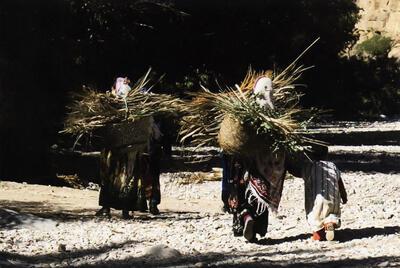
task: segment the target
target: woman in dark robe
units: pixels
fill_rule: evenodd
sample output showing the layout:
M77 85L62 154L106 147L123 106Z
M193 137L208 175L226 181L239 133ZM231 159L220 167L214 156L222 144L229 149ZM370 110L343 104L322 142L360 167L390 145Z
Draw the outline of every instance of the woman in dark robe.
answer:
M122 148L120 149L103 149L101 156L100 166L101 187L99 199L99 205L103 207L98 211L96 215L110 216L110 207L122 211L123 218L129 218L129 211L135 210L138 197L138 182L140 179L140 173L138 169L142 152L132 149Z
M159 177L160 173L161 146L159 141L161 136L161 133L151 117L148 122L143 124L142 132L148 131L150 134L147 142L143 142L139 143L110 148L106 148L102 151L100 165L101 189L99 199L99 205L103 207L98 211L96 215L101 216L110 216L110 207L122 211L123 218L130 218L129 211L134 211L136 210L146 212L150 206L150 213L155 214L160 214L157 207L161 200ZM149 125L151 126L151 130L144 129ZM130 135L122 130L124 135ZM149 207L146 203L149 202Z
M154 143L161 134L155 125L153 117L148 117L132 122L125 122L105 127L101 135L104 139L104 148L101 153L100 168L101 189L99 199L99 205L103 207L95 214L98 216L110 216L110 208L121 210L123 218L130 218L129 212L134 210L147 211L146 190L155 191L157 197L157 188L159 196L159 171L153 151ZM128 78L117 78L112 88L112 93L118 98L125 98L130 90Z

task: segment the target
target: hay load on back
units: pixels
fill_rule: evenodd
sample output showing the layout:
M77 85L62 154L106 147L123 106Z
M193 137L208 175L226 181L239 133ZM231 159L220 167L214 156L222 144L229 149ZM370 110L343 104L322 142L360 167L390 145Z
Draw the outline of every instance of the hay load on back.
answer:
M71 104L67 107L69 111L64 123L64 129L60 132L73 135L78 138L84 135L95 135L102 138L104 147L113 147L135 145L146 143L150 136L152 131L151 125L153 121L151 117L160 114L177 114L183 102L173 96L162 94L155 94L142 91L149 83L148 77L150 70L133 85L131 90L124 96L117 96L109 92L104 93L88 88L84 88L81 92L73 92Z
M279 73L270 71L260 72L249 71L240 86L237 85L233 88L228 88L217 93L212 92L205 88L196 94L193 99L188 105L190 114L184 118L180 132L182 143L190 139L192 144L199 146L217 144L226 153L246 156L251 155L258 151L283 151L290 154L305 151L307 148L306 144L319 143L301 135L301 131L312 118L310 111L297 107L301 95L296 89L295 82L308 67L292 65ZM255 84L261 78L269 78L273 86L269 96L261 96L255 92Z
M129 217L129 211L147 209L147 200L157 200L150 204L150 212L158 213L157 205L160 200L158 173L154 171L158 169L158 161L156 141L160 135L158 127L154 122L153 116L165 114L177 114L182 103L179 99L169 95L149 93L143 89L148 85L149 70L146 75L137 81L131 88L128 84L128 78L118 78L113 88L113 92L102 93L91 89L85 89L81 92L74 94L65 123L63 133L71 134L78 139L85 135L95 136L98 141L97 146L101 150L100 169L101 188L99 202L102 208L97 215L109 215L111 208L123 210L123 217Z
M224 210L230 211L233 215L233 230L235 235L243 235L250 243L256 240L256 233L262 237L266 235L268 223L268 211L277 211L281 198L286 170L290 158L303 157L311 145L320 143L302 135L302 129L312 118L311 112L298 107L300 94L296 89L296 81L308 67L296 66L297 59L281 72L267 71L255 72L250 69L241 84L231 88L214 93L205 88L200 92L196 94L188 106L189 115L183 118L183 123L180 132L182 142L189 141L198 146L203 146L209 144L218 144L222 151L222 160L223 172L221 197L224 204Z
M203 87L201 92L192 93L193 99L187 105L186 110L189 114L183 118L180 131L181 143L189 142L198 147L209 145L217 145L226 153L246 157L263 151L280 152L291 155L297 155L307 151L314 145L326 145L322 142L302 136L307 125L317 114L313 111L299 108L299 101L302 94L298 92L296 82L301 76L303 72L314 66L307 67L297 64L298 60L320 39L317 38L289 65L282 71L271 70L256 72L250 68L240 85L223 89L215 93Z

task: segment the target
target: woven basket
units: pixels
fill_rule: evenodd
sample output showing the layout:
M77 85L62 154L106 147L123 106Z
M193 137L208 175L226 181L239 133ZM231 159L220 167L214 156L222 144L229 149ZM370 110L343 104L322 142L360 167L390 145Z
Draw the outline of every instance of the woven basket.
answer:
M100 136L101 146L107 148L124 147L132 145L145 148L148 145L152 132L153 117L146 117L132 122L128 121L107 125L106 127L99 129L97 135Z
M256 134L254 130L242 124L237 120L230 116L226 115L221 123L220 130L218 136L219 147L229 154L237 154L245 156L250 156L259 151L267 150L267 146L265 141L261 137Z

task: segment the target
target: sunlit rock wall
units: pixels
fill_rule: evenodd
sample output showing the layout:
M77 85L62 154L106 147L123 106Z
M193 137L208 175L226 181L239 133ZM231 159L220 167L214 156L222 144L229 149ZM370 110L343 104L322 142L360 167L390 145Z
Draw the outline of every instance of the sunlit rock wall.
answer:
M360 14L361 18L359 22L356 26L359 31L360 35L360 41L365 40L370 37L375 33L379 33L385 36L391 37L395 42L393 49L389 52L389 57L393 57L400 58L400 0L356 0L357 4L362 9Z

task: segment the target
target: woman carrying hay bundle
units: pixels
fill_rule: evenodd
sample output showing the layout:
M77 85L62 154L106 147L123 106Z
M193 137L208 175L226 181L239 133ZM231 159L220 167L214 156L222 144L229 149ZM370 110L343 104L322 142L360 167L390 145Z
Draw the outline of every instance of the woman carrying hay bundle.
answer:
M213 93L206 89L197 94L189 106L190 114L184 118L180 134L182 142L190 137L192 143L201 146L212 143L217 143L222 150L226 161L225 179L224 196L233 215L233 230L235 235L243 235L247 241L255 241L257 234L263 238L267 231L269 210L274 212L278 209L281 197L286 169L286 158L294 154L304 154L308 148L306 144L317 142L302 136L300 130L311 118L309 111L298 108L299 94L294 83L307 68L302 66L296 67L294 63L278 74L271 71L256 73L250 70L241 85L218 93Z
M202 145L211 140L217 141L225 156L227 165L224 173L228 175L227 180L228 186L224 188L229 209L233 214L233 230L235 235L242 235L249 241L254 241L257 235L265 236L268 224L268 210L276 211L280 201L285 173L285 156L290 146L294 147L297 138L293 133L295 123L291 118L293 110L286 111L282 105L276 109L273 98L277 97L279 102L284 90L282 86L273 97L271 70L258 75L250 71L241 86L221 93L212 93L207 90L199 94L189 106L193 113L184 118L184 124L181 130L182 140L192 136L194 144Z
M122 215L124 219L130 218L129 211L134 211L136 210L144 212L148 210L147 202L149 202L149 209L152 214L159 214L157 206L161 199L159 181L159 161L161 156L157 147L157 141L160 136L152 117L142 119L142 124L137 123L131 127L138 128L143 136L143 140L134 144L119 146L110 145L103 149L101 156L100 168L101 188L99 198L99 205L103 207L95 214L98 216L110 216L110 208L122 210ZM126 135L130 132L126 131L120 135Z
M256 233L262 237L266 236L268 224L268 216L269 210L276 211L278 208L282 192L285 173L284 162L284 154L276 153L263 154L259 153L254 159L234 156L231 169L231 176L229 182L230 193L228 199L229 209L233 216L233 232L235 236L244 236L246 240L252 242L256 240Z
M251 242L256 240L256 233L264 238L267 232L269 210L276 211L280 202L285 174L285 154L284 150L280 150L272 151L267 144L250 129L238 124L238 121L226 116L222 122L218 137L220 146L227 152L232 152L233 165L231 167L229 184L230 192L228 199L229 208L233 215L233 231L235 235L243 235L245 239ZM271 74L267 71L266 75L258 77L256 80L251 94L255 97L255 105L264 110L273 110L274 106L272 102L272 79L267 76Z
M100 168L101 189L98 203L103 207L95 214L99 216L110 216L110 208L121 210L123 218L130 218L129 212L134 210L147 211L149 201L150 211L153 215L159 213L157 206L161 199L159 181L160 168L159 163L161 155L159 145L159 140L162 135L154 121L153 116L157 114L170 113L176 113L180 108L180 100L166 94L151 94L142 90L149 81L146 81L150 71L131 88L127 78L118 78L112 89L112 93L100 93L92 90L88 90L76 95L65 123L65 128L63 132L77 135L78 137L88 134L100 140L101 157Z
M147 200L149 202L151 214L158 214L158 210L157 206L160 202L160 198L158 156L156 148L157 140L159 140L161 135L152 117L150 116L137 120L133 123L124 123L125 127L119 126L105 134L106 139L115 136L111 142L105 142L105 147L102 151L100 165L101 188L99 198L99 205L103 207L95 214L98 216L110 216L110 208L122 210L122 217L126 219L130 218L129 211L133 211L138 210L144 212L148 210ZM126 99L131 89L129 79L120 77L116 79L111 92L116 98ZM132 133L131 128L137 129L136 133ZM124 139L127 140L121 143Z

